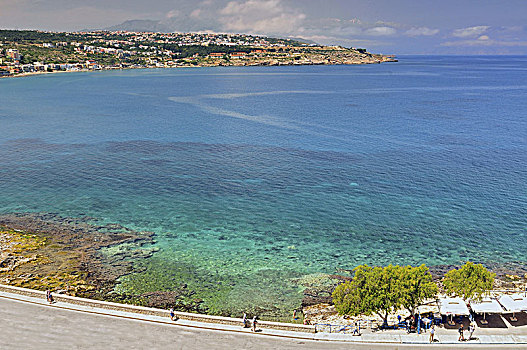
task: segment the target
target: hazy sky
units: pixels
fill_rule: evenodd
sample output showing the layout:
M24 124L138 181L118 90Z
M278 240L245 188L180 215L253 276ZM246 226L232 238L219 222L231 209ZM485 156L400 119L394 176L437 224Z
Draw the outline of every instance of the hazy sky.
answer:
M160 20L163 24L177 31L202 31L259 34L273 36L306 38L322 43L366 48L373 52L407 54L527 54L527 0L296 0L88 0L0 0L0 28L68 31L105 28L132 19Z

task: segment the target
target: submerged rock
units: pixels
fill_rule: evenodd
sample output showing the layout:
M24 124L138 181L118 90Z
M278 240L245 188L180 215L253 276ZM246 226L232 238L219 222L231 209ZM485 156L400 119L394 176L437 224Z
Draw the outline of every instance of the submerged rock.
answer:
M141 294L140 297L144 298L148 307L152 307L166 309L173 308L180 311L191 312L203 312L205 311L202 305L203 301L201 299L193 297L195 293L186 289L186 286L182 286L181 290L173 291L157 291Z

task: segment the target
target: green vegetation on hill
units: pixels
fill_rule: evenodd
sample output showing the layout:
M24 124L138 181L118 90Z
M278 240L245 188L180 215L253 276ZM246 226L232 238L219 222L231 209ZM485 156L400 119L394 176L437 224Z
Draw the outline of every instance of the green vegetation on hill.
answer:
M257 66L335 64L367 64L394 61L391 57L371 54L362 49L348 49L341 47L309 46L297 40L273 38L241 34L169 33L111 31L101 31L60 33L37 31L0 30L0 67L6 71L2 76L8 76L26 73L51 72L57 70L97 70L106 69L211 66Z
M82 35L74 33L58 33L37 31L27 30L0 30L0 41L4 41L18 43L32 43L55 42L82 40L87 38Z
M170 50L175 53L178 53L178 58L184 58L191 57L197 54L202 57L210 55L212 53L222 53L229 54L235 52L244 52L248 53L253 49L246 46L231 46L213 45L205 46L199 45L179 46L176 44L168 43L170 44L160 44L162 49Z

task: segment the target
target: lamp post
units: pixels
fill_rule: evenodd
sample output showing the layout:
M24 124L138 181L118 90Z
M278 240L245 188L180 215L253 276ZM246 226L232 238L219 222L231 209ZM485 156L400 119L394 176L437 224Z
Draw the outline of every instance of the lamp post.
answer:
M419 308L417 308L418 314L417 329L417 333L420 334L421 324L421 317Z

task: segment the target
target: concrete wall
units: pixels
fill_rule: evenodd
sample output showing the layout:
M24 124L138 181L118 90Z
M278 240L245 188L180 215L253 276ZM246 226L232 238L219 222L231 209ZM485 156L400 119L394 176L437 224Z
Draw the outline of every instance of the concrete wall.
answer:
M167 310L137 306L76 297L60 294L53 294L54 301L103 309L115 310L124 312L165 317L169 318L169 311ZM176 316L181 319L199 322L213 323L240 326L242 323L242 319L208 315L193 313L175 312ZM266 328L289 331L308 333L315 333L315 326L275 322L265 321L258 321L259 328ZM4 285L0 285L0 291L10 293L28 296L31 297L45 299L47 294L42 291Z

